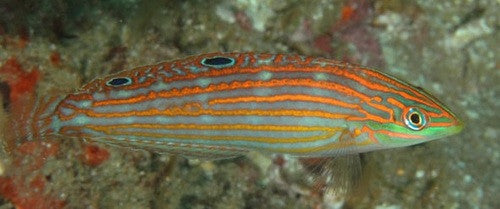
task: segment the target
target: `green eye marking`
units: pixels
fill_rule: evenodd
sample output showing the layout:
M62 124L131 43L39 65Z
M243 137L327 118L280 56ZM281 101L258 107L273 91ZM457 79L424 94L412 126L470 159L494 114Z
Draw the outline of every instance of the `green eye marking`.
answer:
M426 117L425 116L419 109L415 107L410 107L406 112L403 117L404 122L407 127L411 129L416 131L421 130L424 128L427 123Z

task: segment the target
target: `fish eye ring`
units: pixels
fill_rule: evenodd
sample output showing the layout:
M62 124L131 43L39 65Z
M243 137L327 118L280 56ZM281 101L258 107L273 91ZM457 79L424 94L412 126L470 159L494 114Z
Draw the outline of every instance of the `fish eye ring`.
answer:
M408 108L405 114L403 119L406 126L411 129L416 131L421 130L426 126L427 120L425 116L419 109L415 107Z
M113 78L107 81L106 84L108 86L116 87L121 86L130 85L132 83L132 79L131 79L127 77L116 77L118 78Z

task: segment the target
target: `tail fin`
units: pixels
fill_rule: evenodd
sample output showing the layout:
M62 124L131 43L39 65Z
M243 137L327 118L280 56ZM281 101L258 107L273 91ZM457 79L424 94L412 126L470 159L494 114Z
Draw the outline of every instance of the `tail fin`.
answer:
M17 143L25 141L43 140L46 135L51 133L52 131L50 127L52 115L58 104L63 98L63 97L55 95L54 96L44 97L38 97L34 96L21 99L14 102L9 105L8 124L4 125L5 141L6 139L5 147L9 151L16 147Z
M0 80L8 85L9 91L8 97L7 108L8 112L7 117L7 121L2 130L4 137L4 147L10 152L18 142L43 138L43 137L49 129L50 117L57 104L60 97L55 96L51 97L47 97L37 96L36 91L36 87L40 78L40 74L36 67L27 72L18 62L16 58L10 58L3 63L0 67Z

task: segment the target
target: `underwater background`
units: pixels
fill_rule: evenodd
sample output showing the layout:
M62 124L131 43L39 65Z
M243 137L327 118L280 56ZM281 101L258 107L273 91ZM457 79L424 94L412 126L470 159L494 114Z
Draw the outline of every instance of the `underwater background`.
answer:
M80 1L74 0L62 1L0 0L0 91L1 95L0 126L8 126L7 113L10 102L27 93L43 94L53 90L71 92L95 78L136 67L208 52L248 51L278 53L292 53L330 58L361 64L395 76L427 90L456 112L465 123L465 129L458 135L410 147L371 152L362 155L362 173L360 190L346 196L310 193L293 178L285 178L297 172L296 168L280 159L257 155L228 160L205 162L75 140L48 139L44 142L20 142L14 150L3 148L0 152L0 208L180 208L184 209L221 208L350 208L398 209L403 208L500 208L500 158L499 121L500 99L499 38L500 0L453 0L447 1L411 0L298 0L276 1L271 0L163 1L130 0ZM5 141L5 132L0 137Z

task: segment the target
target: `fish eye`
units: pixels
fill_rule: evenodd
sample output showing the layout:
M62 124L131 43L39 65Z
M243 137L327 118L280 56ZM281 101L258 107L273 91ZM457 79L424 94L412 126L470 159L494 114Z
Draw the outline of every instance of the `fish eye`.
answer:
M229 57L215 56L216 57L204 58L201 62L201 64L208 67L220 68L229 67L235 64L235 60L234 59Z
M425 126L427 121L426 120L425 116L418 108L412 107L411 109L410 107L404 115L404 122L407 127L413 130L417 130L416 131L423 129Z
M129 85L133 82L132 81L130 78L126 77L119 77L117 78L113 78L107 81L106 84L108 86L116 87L121 86Z

